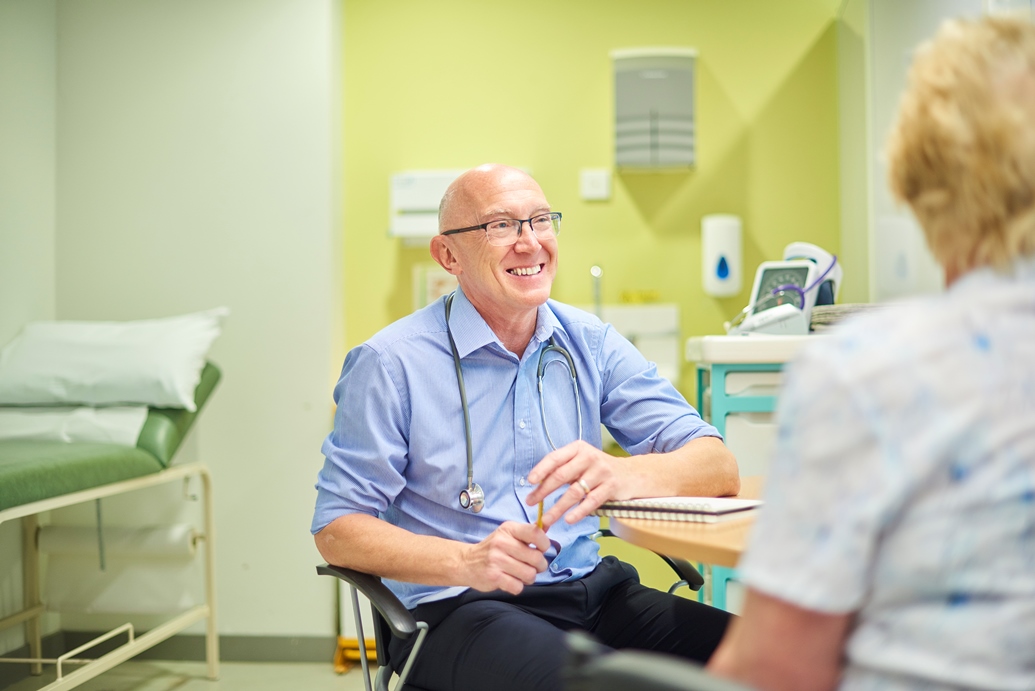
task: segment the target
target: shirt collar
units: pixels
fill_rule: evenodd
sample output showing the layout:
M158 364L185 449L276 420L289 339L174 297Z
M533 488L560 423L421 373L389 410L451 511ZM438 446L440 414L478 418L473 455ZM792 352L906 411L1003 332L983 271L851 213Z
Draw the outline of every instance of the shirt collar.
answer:
M454 340L458 354L462 358L483 347L493 343L503 346L499 339L458 286L452 303L448 327ZM531 338L540 343L548 341L555 331L562 328L548 301L538 307L536 327Z
M539 306L537 314L537 325L532 338L542 343L548 341L554 334L554 330L559 331L563 330L560 322L556 315L551 308L549 299L547 302Z
M968 291L973 286L980 286L993 282L1000 282L1005 279L1014 282L1028 283L1035 280L1035 255L1017 257L1005 268L997 268L985 266L976 269L963 276L949 288L948 292Z

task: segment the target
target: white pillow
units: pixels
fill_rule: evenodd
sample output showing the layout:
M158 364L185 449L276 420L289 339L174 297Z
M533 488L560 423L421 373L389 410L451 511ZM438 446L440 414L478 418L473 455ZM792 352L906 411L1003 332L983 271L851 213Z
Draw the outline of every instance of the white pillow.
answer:
M135 403L158 407L174 407L195 411L194 395L208 350L220 332L221 321L229 312L225 307L171 318L123 322L76 322L72 321L38 322L27 325L19 335L0 352L0 405L54 405L71 404L104 405Z

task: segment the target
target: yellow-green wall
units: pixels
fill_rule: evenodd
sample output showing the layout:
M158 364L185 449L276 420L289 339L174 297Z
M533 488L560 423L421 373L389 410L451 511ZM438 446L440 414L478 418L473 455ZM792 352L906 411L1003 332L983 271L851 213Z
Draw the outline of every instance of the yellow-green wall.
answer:
M746 303L755 265L777 257L786 243L800 239L839 251L839 228L836 0L525 0L519 3L478 0L346 0L344 33L345 125L344 264L347 345L355 345L412 309L412 266L431 261L425 248L410 248L387 236L389 176L400 169L464 168L492 160L526 168L538 179L553 207L566 215L560 246L561 264L552 297L571 303L591 303L590 265L602 265L604 302L617 302L625 291L657 291L661 301L681 304L683 336L714 333ZM613 166L611 49L643 46L688 46L698 49L697 78L698 163L691 173L616 173L611 201L583 202L578 193L579 168ZM700 217L720 211L743 217L745 285L739 297L719 299L704 296L700 276ZM690 396L693 388L690 367L683 370L682 389Z

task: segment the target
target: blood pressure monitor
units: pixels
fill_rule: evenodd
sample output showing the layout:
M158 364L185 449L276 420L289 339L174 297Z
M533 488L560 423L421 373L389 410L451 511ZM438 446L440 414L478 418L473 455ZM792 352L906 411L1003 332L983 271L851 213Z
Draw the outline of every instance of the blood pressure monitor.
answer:
M791 304L809 314L815 302L815 292L804 293L805 289L813 284L817 270L816 264L808 260L764 261L757 269L752 291L750 314L757 314L782 304Z
M758 333L793 335L803 335L808 333L812 306L816 300L816 291L807 289L814 286L819 269L812 260L783 260L763 262L756 271L750 302L742 314L742 320L728 329L730 334L753 332Z
M756 271L750 302L739 315L726 325L729 334L762 333L767 334L806 335L809 331L813 306L835 304L842 276L842 270L835 256L810 243L795 242L784 247L783 260L763 262Z

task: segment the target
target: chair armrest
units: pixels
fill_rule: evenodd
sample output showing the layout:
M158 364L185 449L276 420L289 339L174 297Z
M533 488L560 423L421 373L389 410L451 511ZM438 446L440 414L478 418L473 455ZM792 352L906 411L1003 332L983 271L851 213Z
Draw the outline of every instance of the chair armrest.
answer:
M680 582L685 582L690 589L694 591L700 590L704 583L704 578L691 562L684 559L671 557L659 553L655 553L672 568L679 578ZM599 532L601 537L618 537L613 532L608 529L601 529Z
M385 586L378 577L343 567L326 564L316 566L318 574L335 577L353 586L360 592L365 595L382 616L394 635L405 639L417 631L417 623L410 611L406 609L394 593Z
M667 563L679 576L681 581L685 582L690 589L694 591L699 591L704 584L704 577L688 560L672 557L658 553L659 557Z
M565 673L566 691L752 691L748 687L726 680L711 676L698 665L672 656L642 651L622 651L612 652L584 634L572 633L566 637L569 648L569 657Z

